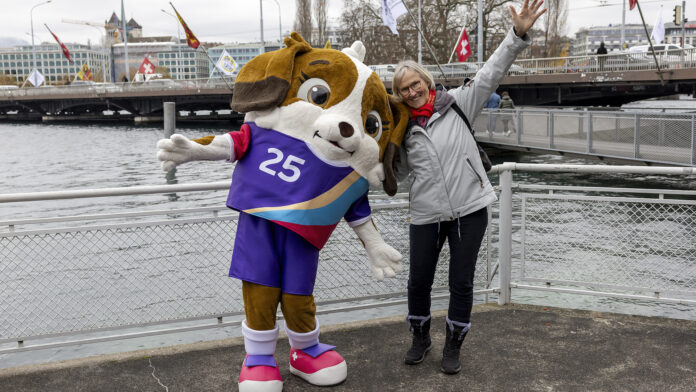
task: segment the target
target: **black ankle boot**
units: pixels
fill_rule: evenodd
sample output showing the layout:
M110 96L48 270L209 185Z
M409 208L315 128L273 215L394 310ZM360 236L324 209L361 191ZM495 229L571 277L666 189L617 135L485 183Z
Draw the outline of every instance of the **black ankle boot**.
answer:
M469 329L469 325L458 325L459 323L451 322L451 321L446 324L446 340L443 352L443 356L441 366L441 371L447 374L457 374L461 369L460 358L460 350L465 337L467 334Z
M431 320L430 315L426 318L422 318L418 319L410 317L407 320L410 326L410 330L413 334L412 345L405 355L404 360L405 364L413 365L421 363L424 359L428 351L432 348L432 344L429 332Z

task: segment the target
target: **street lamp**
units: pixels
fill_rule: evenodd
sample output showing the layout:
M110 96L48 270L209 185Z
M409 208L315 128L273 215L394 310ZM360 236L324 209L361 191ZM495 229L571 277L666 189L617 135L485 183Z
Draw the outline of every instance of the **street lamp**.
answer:
M280 5L281 4L277 1L279 0L274 0L276 3L278 7L279 13L279 40L280 44L278 45L282 46L283 40L282 36L282 32L281 13L282 13Z
M161 9L162 12L172 17L176 20L177 28L177 46L179 55L177 59L177 79L181 79L181 70L182 72L181 63L182 54L181 49L180 28L180 24L178 18L173 14L163 9Z
M36 7L50 3L51 3L52 0L47 0L47 1L34 5L30 10L31 35L32 43L32 58L33 68L36 69L36 53L34 45L34 40L33 19L33 11Z

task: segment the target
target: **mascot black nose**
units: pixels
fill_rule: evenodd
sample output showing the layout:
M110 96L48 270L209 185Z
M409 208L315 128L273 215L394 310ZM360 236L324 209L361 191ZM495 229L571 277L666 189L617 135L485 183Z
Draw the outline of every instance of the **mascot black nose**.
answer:
M353 135L354 133L354 128L349 124L345 122L340 122L339 125L340 133L342 137L347 138Z

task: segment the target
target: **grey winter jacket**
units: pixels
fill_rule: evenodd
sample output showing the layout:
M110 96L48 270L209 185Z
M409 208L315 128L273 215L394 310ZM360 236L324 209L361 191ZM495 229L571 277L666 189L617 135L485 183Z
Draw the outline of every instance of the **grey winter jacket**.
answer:
M401 148L399 161L395 168L397 179L402 182L411 171L410 198L411 224L425 224L456 219L488 206L496 200L496 196L482 165L475 140L464 122L451 107L452 99L439 100L446 103L438 108L438 99L436 99L434 112L424 128L414 124L410 127L405 136ZM439 94L450 94L472 124L518 54L530 44L531 40L527 35L522 39L516 36L511 28L504 40L469 84Z

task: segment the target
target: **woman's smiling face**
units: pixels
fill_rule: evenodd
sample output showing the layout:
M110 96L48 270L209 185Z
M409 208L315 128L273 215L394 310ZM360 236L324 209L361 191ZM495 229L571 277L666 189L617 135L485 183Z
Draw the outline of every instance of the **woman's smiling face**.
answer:
M429 97L429 91L427 87L427 84L416 71L410 69L406 69L400 82L398 88L399 94L407 105L415 109L419 108L425 104Z

